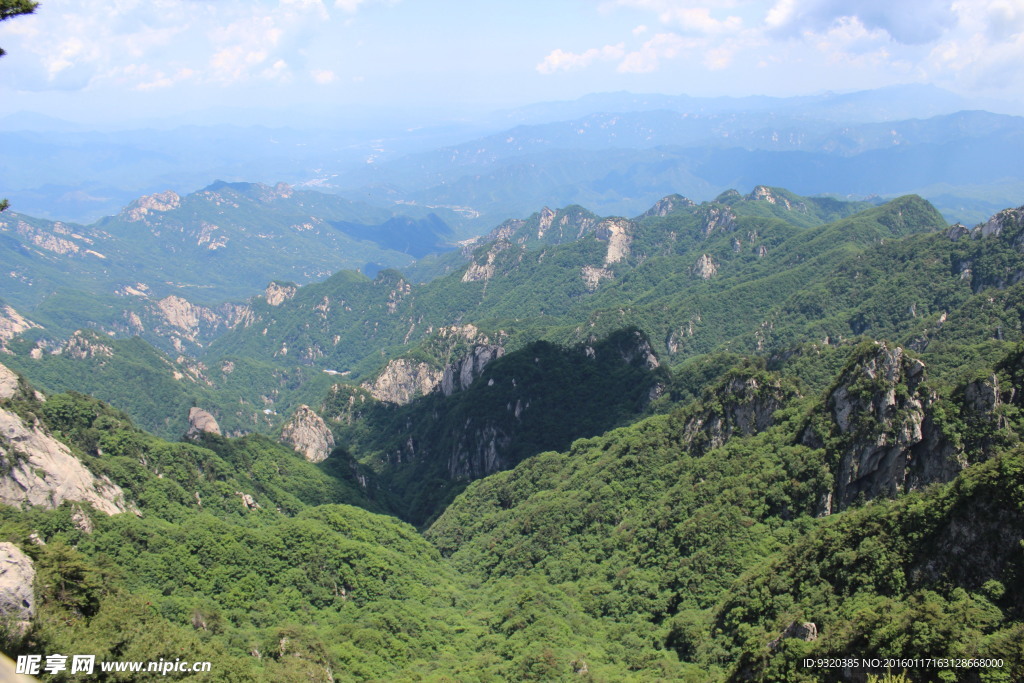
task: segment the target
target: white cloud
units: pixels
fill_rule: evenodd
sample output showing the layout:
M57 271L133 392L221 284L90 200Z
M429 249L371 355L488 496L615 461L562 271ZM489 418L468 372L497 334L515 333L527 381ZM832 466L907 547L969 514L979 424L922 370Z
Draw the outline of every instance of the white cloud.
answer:
M322 85L327 85L333 83L337 77L335 71L324 69L315 69L310 72L310 74L315 83Z
M625 47L623 43L613 45L607 45L599 49L593 48L580 53L574 53L556 49L547 55L543 61L536 66L536 70L543 74L550 74L560 71L569 71L584 68L599 60L605 61L621 59L625 53Z
M674 33L660 33L645 42L641 48L626 54L616 69L621 73L649 73L658 69L662 60L675 58L685 51L699 47L703 43L692 38L688 39Z
M950 0L915 0L911 2L895 0L777 0L765 16L764 23L765 27L780 37L797 37L808 32L817 33L827 32L831 27L844 20L856 19L869 30L882 29L896 42L907 45L925 44L934 41L955 24L955 18L950 11Z
M1018 3L1005 0L959 0L953 3L952 8L958 19L958 30L936 44L929 53L926 67L934 78L963 86L988 90L1020 90L1024 85L1024 71L1020 66L1024 61L1024 8Z
M5 58L5 64L19 64L19 73L7 81L23 89L42 90L51 88L78 89L105 84L143 89L165 88L185 82L225 85L242 82L266 80L283 83L297 71L305 73L320 69L310 48L322 36L330 35L330 27L341 32L343 22L367 0L220 0L216 2L186 2L174 0L47 0L36 14L3 23L3 46L18 59ZM331 52L329 47L316 53L322 58Z

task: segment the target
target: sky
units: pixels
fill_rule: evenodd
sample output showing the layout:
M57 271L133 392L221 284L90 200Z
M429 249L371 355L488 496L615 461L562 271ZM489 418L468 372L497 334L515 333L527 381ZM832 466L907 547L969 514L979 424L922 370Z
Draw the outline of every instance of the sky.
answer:
M852 91L905 83L932 84L969 97L993 98L1022 104L1024 77L1024 0L482 0L42 0L36 14L0 22L0 46L9 53L0 60L0 116L26 110L73 121L118 123L164 117L172 119L207 110L244 111L252 118L277 111L371 115L386 108L446 116L615 91L705 96L790 95Z

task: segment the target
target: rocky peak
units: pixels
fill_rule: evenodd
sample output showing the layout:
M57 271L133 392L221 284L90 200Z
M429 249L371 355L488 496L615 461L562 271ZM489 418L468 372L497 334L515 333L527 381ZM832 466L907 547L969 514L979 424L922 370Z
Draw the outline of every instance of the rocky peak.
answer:
M281 440L290 446L297 452L303 455L307 461L315 463L321 462L327 458L335 446L335 441L332 433L322 418L307 405L301 405L292 417L284 426L282 430Z
M978 238L997 237L1005 231L1012 230L1016 233L1024 226L1024 206L1014 209L1006 209L999 212L994 215L987 221L975 227L971 232L971 237L976 239Z
M962 237L969 235L972 232L961 223L956 223L948 228L946 232L946 237L952 241L956 241Z
M192 407L189 412L188 419L189 425L185 438L194 439L203 433L208 433L218 435L222 434L220 427L213 415L206 411L197 407Z
M79 360L97 357L113 357L113 348L102 342L100 338L95 332L80 330L72 334L70 338L52 352L57 355L64 355Z
M273 281L267 285L265 292L265 298L269 306L278 306L294 297L298 288L295 284Z
M829 393L823 414L804 432L803 443L815 447L824 447L833 452L831 460L836 463L834 488L822 505L824 513L845 509L860 498L892 497L912 486L910 474L915 447L926 439L923 429L927 408L934 399L923 387L925 365L921 361L908 356L903 348L882 342L874 342L857 353Z
M640 217L663 217L675 211L680 208L686 208L696 206L694 202L689 199L678 194L672 194L661 199L645 212Z
M795 208L799 210L807 208L801 204L794 207L790 200L783 195L766 186L757 185L750 194L745 197L746 201L764 201L768 203L785 207L789 211Z
M156 212L167 212L178 208L181 203L181 197L172 190L141 197L133 202L121 212L121 216L125 221L135 222L144 220L149 213Z
M291 198L294 193L294 188L290 185L283 182L278 182L273 188L274 198L285 199Z
M0 350L5 349L5 343L31 329L42 329L41 326L23 317L13 308L7 305L0 305Z
M538 240L543 239L544 235L550 228L556 216L555 212L545 206L540 212L537 236Z

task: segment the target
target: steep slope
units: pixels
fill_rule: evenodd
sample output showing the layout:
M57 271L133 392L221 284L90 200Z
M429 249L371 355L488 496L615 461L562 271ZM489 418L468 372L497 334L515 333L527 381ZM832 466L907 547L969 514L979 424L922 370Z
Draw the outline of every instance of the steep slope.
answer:
M572 600L582 612L574 627L579 638L595 637L603 646L581 654L564 635L551 649L564 668L584 657L593 671L625 664L654 678L653 668L667 666L662 647L675 652L681 662L661 675L708 680L856 680L867 672L861 668L846 676L837 669L803 667L803 657L921 657L931 647L962 657L1000 657L1005 661L997 675L1019 677L1024 661L1015 642L1022 625L1016 591L1022 562L1019 492L1024 471L1014 435L987 451L978 447L986 428L969 429L970 439L954 447L953 462L978 464L932 472L932 479L918 478L907 489L957 478L950 484L820 517L823 502L847 480L843 452L866 453L884 441L875 433L858 433L852 440L813 447L802 442L810 414L835 410L835 391L873 368L899 400L912 400L924 370L885 374L881 362L911 368L894 349L864 347L838 376L832 393L800 399L787 379L748 365L729 372L696 403L597 438L577 441L568 452L537 455L513 469L471 484L426 533L443 553L495 595L521 585L548 585L550 605ZM868 397L842 414L854 424L878 419L875 400ZM965 388L958 398L936 399L929 410L938 415L976 409L959 401L975 392ZM1014 413L988 408L978 426L999 416L1015 435L1024 427ZM1007 394L1019 367L1019 352L1007 359L999 379ZM937 668L910 666L911 680L932 680ZM900 474L909 481L919 462L907 459ZM863 489L868 498L898 494L894 491ZM888 424L898 430L905 422L896 410ZM983 670L958 672L973 681Z
M469 482L511 467L528 457L547 450L565 449L577 438L596 435L635 419L664 388L668 378L639 330L624 330L608 338L572 348L561 348L546 342L537 342L499 357L494 347L477 344L439 373L433 390L402 405L377 400L365 390L336 385L323 405L323 413L334 425L340 441L354 456L378 471L378 484L392 511L407 521L421 526L437 515Z

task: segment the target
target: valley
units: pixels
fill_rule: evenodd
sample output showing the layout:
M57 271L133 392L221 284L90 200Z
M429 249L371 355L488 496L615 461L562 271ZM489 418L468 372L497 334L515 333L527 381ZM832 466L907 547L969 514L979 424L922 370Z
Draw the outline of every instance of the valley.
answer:
M830 672L802 668L804 658L952 655L1003 660L1000 670L950 671L955 680L1012 680L1020 675L1022 524L1020 420L1024 209L1006 209L971 228L948 221L920 196L852 202L761 185L698 202L671 193L632 218L599 215L581 206L544 208L455 245L437 215L396 219L369 210L347 233L315 219L319 210L357 210L310 192L297 207L283 186L215 185L194 197L145 197L111 220L76 228L4 213L8 247L33 285L5 291L0 411L4 424L0 552L33 566L35 598L3 636L7 653L87 647L102 658L152 660L186 653L216 663L210 680L834 680ZM211 278L203 295L160 278L204 278L193 254L136 270L92 268L88 251L122 253L169 230L184 254L214 251L191 207L223 206L222 226L248 226L251 206L284 225L306 210L316 239L362 240L352 262L396 259L370 275L355 269L254 283L268 259L251 232L233 232L225 244L255 243ZM395 248L404 229L446 250L419 260ZM929 680L932 672L910 670L908 680Z

